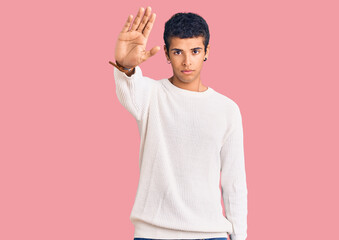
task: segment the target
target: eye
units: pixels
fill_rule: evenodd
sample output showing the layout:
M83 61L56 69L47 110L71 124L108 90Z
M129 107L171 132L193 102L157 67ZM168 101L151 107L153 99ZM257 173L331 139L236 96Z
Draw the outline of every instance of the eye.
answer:
M193 54L197 54L201 52L200 51L196 49L194 51L193 49Z
M177 55L181 54L181 50L178 50L173 52L175 53L173 54Z

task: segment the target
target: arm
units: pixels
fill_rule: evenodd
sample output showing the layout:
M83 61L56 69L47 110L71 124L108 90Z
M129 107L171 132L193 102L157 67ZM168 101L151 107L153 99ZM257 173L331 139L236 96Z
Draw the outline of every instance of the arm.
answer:
M155 13L151 14L151 9L149 6L146 11L142 8L140 8L132 24L133 16L130 14L122 30L119 35L116 45L115 54L116 63L109 61L109 63L115 66L114 71L114 75L116 86L116 93L120 102L137 120L141 120L142 113L147 107L150 101L151 92L154 85L154 80L142 76L141 69L137 66L145 61L150 57L157 53L161 48L157 46L148 51L145 50L147 41L155 20Z
M116 68L114 68L114 74L116 89L116 94L119 101L124 107L124 108L129 111L136 120L141 120L143 114L147 109L150 103L153 88L156 81L147 77L143 77L141 69L138 65L134 70L134 74L127 76L124 72L120 71Z
M238 106L236 105L229 133L221 149L221 179L222 195L225 207L226 217L232 224L233 228L233 231L230 235L230 240L245 240L247 237L247 190L245 166L244 155L243 138L242 117Z

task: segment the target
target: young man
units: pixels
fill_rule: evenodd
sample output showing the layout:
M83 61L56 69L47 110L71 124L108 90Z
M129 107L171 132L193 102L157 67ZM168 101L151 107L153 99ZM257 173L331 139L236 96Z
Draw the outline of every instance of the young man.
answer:
M130 15L117 40L115 54L114 73L117 96L120 102L136 119L141 138L139 159L140 175L138 188L130 219L135 227L134 239L227 239L229 233L232 240L245 240L247 236L247 191L244 156L242 118L238 105L231 99L202 84L200 74L203 64L207 60L210 48L208 25L201 16L191 13L178 13L166 22L164 34L164 50L173 70L173 76L157 81L143 75L139 65L161 49L157 46L148 51L145 50L147 40L155 20L155 13L151 14L151 7L146 9L140 8L135 19ZM226 219L222 213L221 198L223 198L226 214ZM220 179L222 190L218 188Z

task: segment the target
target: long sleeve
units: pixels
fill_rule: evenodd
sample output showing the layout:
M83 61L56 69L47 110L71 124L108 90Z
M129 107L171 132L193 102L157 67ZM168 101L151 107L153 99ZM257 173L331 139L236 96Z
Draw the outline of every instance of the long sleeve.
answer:
M243 135L242 118L239 107L236 104L233 112L230 130L220 152L221 166L221 179L222 195L225 207L226 217L232 224L233 228L233 232L230 235L230 240L245 240L247 237L247 190L245 166L243 139Z
M140 120L143 114L149 105L153 87L154 87L156 81L147 77L144 77L141 70L139 66L137 66L133 75L129 77L124 73L120 71L114 66L114 75L116 87L116 94L119 101L124 107L127 111L131 113L136 120Z

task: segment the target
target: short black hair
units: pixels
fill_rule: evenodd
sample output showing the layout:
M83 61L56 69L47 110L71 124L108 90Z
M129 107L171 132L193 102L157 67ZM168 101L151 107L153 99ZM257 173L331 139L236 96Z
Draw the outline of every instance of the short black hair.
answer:
M209 28L207 22L199 15L191 12L185 13L176 13L165 23L165 27L163 37L166 47L167 51L169 51L170 39L171 37L188 38L198 37L200 36L204 37L205 52L210 39Z

